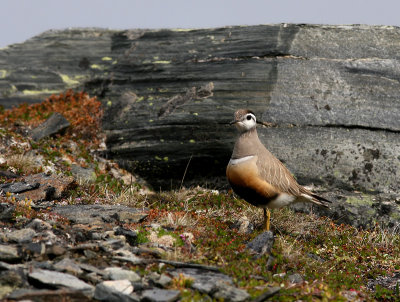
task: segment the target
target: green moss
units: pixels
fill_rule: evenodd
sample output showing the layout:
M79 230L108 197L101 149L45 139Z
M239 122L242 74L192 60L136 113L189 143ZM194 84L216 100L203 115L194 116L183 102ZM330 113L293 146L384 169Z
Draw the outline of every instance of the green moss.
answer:
M372 196L364 194L363 193L362 198L358 198L353 196L346 199L346 202L353 205L358 206L368 205L369 206L373 205L374 201L372 200Z

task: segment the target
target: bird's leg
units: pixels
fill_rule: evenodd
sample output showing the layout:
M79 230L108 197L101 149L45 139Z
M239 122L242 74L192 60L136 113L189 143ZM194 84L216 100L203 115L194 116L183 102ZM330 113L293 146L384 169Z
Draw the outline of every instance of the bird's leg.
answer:
M265 208L263 209L264 215L264 229L267 231L271 230L270 229L270 210Z

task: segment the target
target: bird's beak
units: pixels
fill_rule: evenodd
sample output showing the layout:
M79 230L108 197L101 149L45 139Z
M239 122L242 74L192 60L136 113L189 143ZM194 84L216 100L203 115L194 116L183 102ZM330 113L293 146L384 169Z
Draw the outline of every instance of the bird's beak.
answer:
M230 122L229 121L229 125L232 125L238 122L239 121L234 120Z

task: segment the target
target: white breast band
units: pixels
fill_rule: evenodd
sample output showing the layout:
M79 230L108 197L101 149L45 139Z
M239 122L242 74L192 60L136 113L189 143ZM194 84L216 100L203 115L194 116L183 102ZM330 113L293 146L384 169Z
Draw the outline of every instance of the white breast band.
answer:
M244 162L253 158L255 156L253 155L249 156L247 156L237 159L232 159L231 157L229 164L234 165Z

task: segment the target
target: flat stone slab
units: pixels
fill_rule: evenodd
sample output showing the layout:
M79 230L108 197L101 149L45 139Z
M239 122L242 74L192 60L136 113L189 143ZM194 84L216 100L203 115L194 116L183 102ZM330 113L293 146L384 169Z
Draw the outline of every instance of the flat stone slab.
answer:
M93 291L94 287L88 284L74 276L64 273L53 271L41 269L36 269L32 271L34 272L29 273L28 277L31 283L39 283L44 286L51 288L57 288L64 287L75 290L85 291Z
M180 294L180 291L176 290L167 290L155 288L149 290L145 290L142 295L142 300L140 301L149 302L171 302L175 301L179 298Z
M121 222L122 223L134 223L141 222L148 215L147 212L140 209L131 208L126 206L118 205L67 205L63 206L56 206L52 211L56 213L69 219L72 223L83 224L97 224Z
M61 132L70 126L70 124L68 120L63 116L59 113L55 112L44 122L37 127L31 131L31 136L33 140L38 141L43 138L51 136Z

